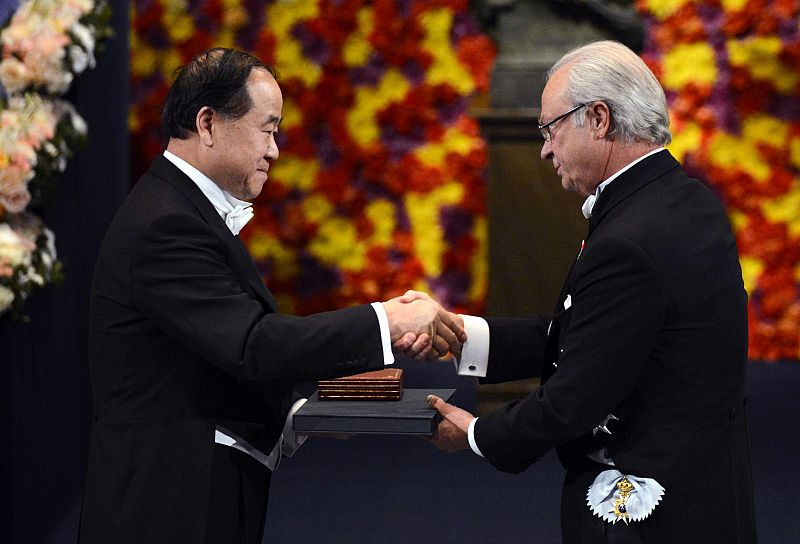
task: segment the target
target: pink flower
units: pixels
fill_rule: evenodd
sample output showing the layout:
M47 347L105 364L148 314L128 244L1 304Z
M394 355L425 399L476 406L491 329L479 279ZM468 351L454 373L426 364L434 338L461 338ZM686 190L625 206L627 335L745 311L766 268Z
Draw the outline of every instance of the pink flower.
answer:
M14 213L19 213L26 209L32 197L26 187L20 187L11 192L0 192L0 205L9 212Z

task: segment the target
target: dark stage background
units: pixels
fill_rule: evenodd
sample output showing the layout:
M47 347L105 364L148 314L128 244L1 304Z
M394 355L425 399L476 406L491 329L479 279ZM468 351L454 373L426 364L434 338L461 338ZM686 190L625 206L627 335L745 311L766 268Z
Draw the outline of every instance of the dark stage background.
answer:
M58 181L57 199L41 213L54 233L66 276L65 283L33 294L27 306L30 324L0 318L0 470L0 542L23 544L68 544L75 543L91 412L87 363L87 300L95 256L106 227L129 187L127 120L128 89L127 2L112 0L116 38L110 40L95 69L79 77L69 96L90 125L89 143L70 163L67 171ZM487 543L558 542L558 510L561 470L553 453L518 477L500 473L469 451L446 455L418 438L356 437L347 441L312 439L291 459L285 461L273 477L266 543ZM800 503L794 495L799 488L797 418L800 413L800 364L752 363L748 378L748 410L760 540L772 544L800 542ZM474 383L454 376L448 364L422 365L405 361L407 387L457 387L456 403L473 409L476 404Z

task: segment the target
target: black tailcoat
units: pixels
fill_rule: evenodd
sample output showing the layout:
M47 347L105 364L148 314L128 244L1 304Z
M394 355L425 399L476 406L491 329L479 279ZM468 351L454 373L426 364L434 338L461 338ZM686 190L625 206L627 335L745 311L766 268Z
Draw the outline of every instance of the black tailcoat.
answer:
M195 184L166 158L159 156L131 192L113 220L99 254L91 293L90 358L94 413L81 527L81 543L202 543L215 514L210 508L214 477L215 428L220 424L268 454L280 435L292 398L292 383L339 376L383 367L383 358L378 321L369 304L303 317L278 314L274 300L238 237L233 236L212 205ZM238 508L240 496L216 497L214 503ZM269 475L265 472L263 486L268 485ZM235 511L225 518L238 519Z
M520 472L553 447L567 469L561 510L565 542L605 542L624 526L611 527L590 514L586 501L587 487L605 466L590 461L586 454L604 448L621 473L656 479L667 491L652 516L628 530L640 532L645 542L749 543L755 540L752 485L744 410L747 339L747 302L734 238L721 202L703 183L688 177L670 154L664 150L635 165L606 187L596 203L585 243L566 280L552 321L543 315L524 320L490 319L490 356L487 383L540 375L543 383L534 393L479 418L475 430L476 443L491 463L503 471ZM612 434L594 430L610 413L619 419L607 425Z

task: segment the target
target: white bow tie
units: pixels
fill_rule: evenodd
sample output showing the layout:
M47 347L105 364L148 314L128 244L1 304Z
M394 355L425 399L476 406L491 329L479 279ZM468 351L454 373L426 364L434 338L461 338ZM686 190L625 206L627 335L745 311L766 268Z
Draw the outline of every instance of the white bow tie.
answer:
M242 228L253 218L254 214L252 210L252 205L248 203L245 205L237 205L225 215L225 223L234 235L238 235Z

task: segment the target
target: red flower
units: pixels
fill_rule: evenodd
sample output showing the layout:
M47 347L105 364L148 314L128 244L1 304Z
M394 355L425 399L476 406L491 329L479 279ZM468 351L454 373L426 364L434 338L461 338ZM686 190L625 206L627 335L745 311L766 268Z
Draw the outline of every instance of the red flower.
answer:
M489 87L491 69L496 54L496 50L494 45L487 36L481 35L473 35L465 37L459 41L457 49L459 61L468 67L477 87L478 91L487 91Z

